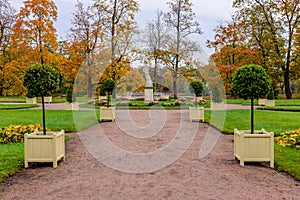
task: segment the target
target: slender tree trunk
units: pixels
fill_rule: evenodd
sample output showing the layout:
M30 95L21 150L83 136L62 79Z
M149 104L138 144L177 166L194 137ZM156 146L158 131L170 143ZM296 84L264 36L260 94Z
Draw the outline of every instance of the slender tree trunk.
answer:
M251 98L251 134L255 133L254 132L254 101L252 96Z
M114 0L113 13L112 17L111 32L111 61L113 62L115 59L115 35L116 29L115 31L116 27L116 20L117 4L117 0Z
M284 79L285 91L286 97L287 99L291 99L292 98L292 94L290 86L290 74L289 76L290 70L289 71L290 67L291 53L291 52L290 48L291 50L292 40L291 42L292 35L290 35L289 40L288 49L286 59L286 64L284 72Z
M177 99L178 98L177 91L177 82L176 78L177 80L177 75L173 75L173 85L174 99Z
M46 135L46 129L45 114L45 106L44 99L44 95L41 96L42 100L42 116L43 120L42 118L43 122L43 134Z
M285 91L286 97L287 99L291 99L292 97L292 93L290 88L289 73L288 71L287 73L287 69L284 73L284 81Z
M156 90L157 84L157 73L158 63L158 59L156 56L154 62L155 62L154 71L154 82L153 80L154 84L154 87L153 92L157 91Z
M93 88L91 76L90 74L88 77L88 97L92 97L92 92Z

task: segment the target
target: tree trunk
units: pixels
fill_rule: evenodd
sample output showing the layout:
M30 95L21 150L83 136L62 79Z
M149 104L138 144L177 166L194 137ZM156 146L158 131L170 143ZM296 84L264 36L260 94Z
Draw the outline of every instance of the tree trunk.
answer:
M251 134L255 133L254 132L254 105L253 96L251 99Z
M93 88L91 76L90 74L88 77L88 97L92 97L92 92Z
M43 134L46 135L46 129L45 114L45 108L44 97L42 94L42 116L43 120L42 118L43 122Z
M176 78L177 80L177 75L176 75L174 76L173 77L173 85L174 99L177 99L178 98L177 93L177 83Z
M289 73L286 71L284 73L284 81L285 91L286 97L287 99L291 99L292 97L292 93L290 87L289 77Z

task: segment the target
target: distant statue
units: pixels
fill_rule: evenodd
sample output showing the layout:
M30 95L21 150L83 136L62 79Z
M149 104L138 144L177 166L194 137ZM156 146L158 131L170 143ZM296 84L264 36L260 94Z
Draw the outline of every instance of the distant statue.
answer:
M144 57L141 58L141 64L142 62L143 69L145 76L146 82L145 87L153 87L153 83L150 76L149 71L149 66L146 62Z

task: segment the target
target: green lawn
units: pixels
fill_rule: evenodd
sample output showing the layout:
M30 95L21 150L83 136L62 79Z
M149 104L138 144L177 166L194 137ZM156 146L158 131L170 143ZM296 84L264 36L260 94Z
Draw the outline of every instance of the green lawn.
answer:
M21 144L0 144L0 182L4 180L6 178L13 175L19 171L22 166L23 168L24 164L24 147L23 143Z
M89 110L72 111L70 110L46 110L46 126L50 129L56 131L63 129L67 132L72 132L85 129L89 127L94 124L98 123L99 115L99 111ZM18 124L25 125L34 124L39 123L37 124L42 124L42 110L36 110L16 110L12 111L6 110L1 111L0 116L1 120L0 123L0 127L4 127L10 125L20 125ZM74 121L76 123L76 127L75 125Z
M271 131L277 134L286 130L292 130L296 129L300 127L300 114L296 112L268 111L260 110L255 110L254 115L254 121L255 129L260 129L264 128L268 131ZM205 121L216 127L224 133L233 134L234 127L241 130L250 129L250 110L236 110L218 111L214 111L206 110L205 113ZM225 115L225 123L223 128L221 122L223 120Z
M0 104L0 110L8 110L21 109L25 109L37 107L37 105L35 104Z

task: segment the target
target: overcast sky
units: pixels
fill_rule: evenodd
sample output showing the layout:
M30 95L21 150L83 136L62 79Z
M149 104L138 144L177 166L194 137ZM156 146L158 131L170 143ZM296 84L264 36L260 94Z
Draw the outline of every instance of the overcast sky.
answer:
M206 48L205 43L208 39L211 40L213 39L213 29L218 25L220 21L225 21L230 19L230 14L233 12L232 5L233 0L189 0L194 4L193 10L196 14L198 23L199 22L204 33L196 38L199 43L204 50L209 54L214 52L210 49ZM58 20L56 24L57 31L59 36L64 37L67 31L70 27L70 21L72 17L72 12L74 12L75 6L77 0L54 0L58 8ZM136 19L140 27L145 26L146 22L152 20L155 16L155 10L160 9L167 12L168 8L166 3L170 0L138 0L140 7L140 11L137 15ZM19 7L23 5L23 0L10 0L11 4L19 11ZM91 4L92 0L80 0L86 4Z

